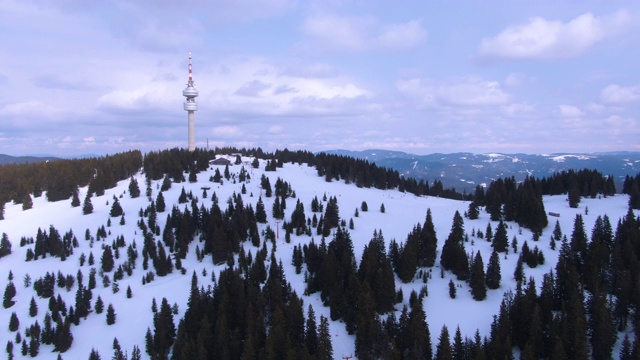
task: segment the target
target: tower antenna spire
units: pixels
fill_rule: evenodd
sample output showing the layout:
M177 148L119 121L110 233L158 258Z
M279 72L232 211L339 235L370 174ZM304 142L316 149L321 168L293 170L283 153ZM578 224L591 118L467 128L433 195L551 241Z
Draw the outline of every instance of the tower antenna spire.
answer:
M189 82L191 83L193 82L192 69L192 54L190 50L189 53Z
M195 151L195 137L194 112L198 110L197 104L195 99L198 95L198 92L196 88L193 80L192 67L192 54L189 50L189 67L188 65L189 74L187 86L183 91L183 96L187 99L184 103L184 110L188 112L188 151Z

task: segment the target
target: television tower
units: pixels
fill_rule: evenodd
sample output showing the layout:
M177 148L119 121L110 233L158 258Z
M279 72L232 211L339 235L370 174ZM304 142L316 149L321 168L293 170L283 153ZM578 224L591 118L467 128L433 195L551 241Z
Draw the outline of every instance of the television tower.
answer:
M192 56L190 51L189 54L189 76L187 86L183 91L183 96L187 99L184 103L184 110L188 112L188 151L195 151L195 133L194 116L194 112L197 111L197 104L195 99L198 95L198 91L195 87L192 74Z

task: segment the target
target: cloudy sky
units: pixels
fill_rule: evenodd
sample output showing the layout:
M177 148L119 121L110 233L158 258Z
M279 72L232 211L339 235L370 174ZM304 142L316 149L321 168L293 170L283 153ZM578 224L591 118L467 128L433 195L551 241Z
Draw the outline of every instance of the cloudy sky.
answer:
M72 155L113 153L131 149L154 150L187 145L187 118L181 94L187 80L188 51L193 51L194 79L200 95L196 123L197 146L259 147L271 151L282 148L311 150L380 148L422 154L438 152L505 152L542 153L640 150L640 3L611 1L413 1L326 0L104 1L64 0L54 1L0 0L0 153Z

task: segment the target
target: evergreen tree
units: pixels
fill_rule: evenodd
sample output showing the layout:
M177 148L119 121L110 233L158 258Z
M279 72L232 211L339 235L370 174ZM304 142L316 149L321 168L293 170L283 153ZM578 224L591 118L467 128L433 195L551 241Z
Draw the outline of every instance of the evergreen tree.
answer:
M156 212L161 213L165 211L166 207L166 205L164 197L162 192L159 192L156 198L155 205Z
M316 323L315 314L313 307L309 304L305 330L305 334L304 339L307 350L312 357L317 353L318 347L318 331Z
M103 253L101 259L102 270L105 272L109 272L113 270L114 266L114 258L113 253L110 245L109 247L108 245L104 247Z
M93 211L93 206L91 200L91 193L92 192L88 191L86 196L85 197L82 209L84 215L91 214Z
M320 325L318 331L318 349L316 355L316 359L329 360L333 359L333 350L330 331L329 326L328 319L321 315L320 320Z
M3 307L5 308L9 308L15 304L15 301L13 301L14 296L17 294L16 289L14 284L10 281L5 288L5 290L3 298Z
M487 290L485 282L484 264L481 255L479 251L477 251L475 258L472 264L471 271L470 284L472 297L477 301L485 300Z
M33 206L33 201L29 193L27 193L22 200L22 209L25 210L31 209Z
M113 200L112 206L110 212L110 216L113 217L118 217L123 215L123 210L119 202L117 197L114 197L114 202Z
M617 339L617 334L615 326L605 298L604 295L598 294L594 294L594 297L591 301L591 311L589 331L593 357L597 359L611 359L613 347Z
M436 352L434 360L453 360L453 356L450 342L449 333L446 325L443 325L438 341L439 341L436 348Z
M98 352L93 347L92 349L89 356L89 360L101 360L101 358Z
M106 317L106 319L107 325L111 325L115 324L116 320L116 315L115 310L112 304L110 303L107 308Z
M495 233L493 240L493 247L496 252L508 252L509 241L508 237L506 224L501 220L500 220Z
M34 297L32 297L30 302L29 309L29 314L32 318L33 317L37 316L38 312L38 308Z
M500 261L498 253L494 250L492 253L487 267L486 278L486 282L487 288L492 289L496 289L500 287L501 281L501 274Z
M9 323L9 331L13 332L18 330L19 329L19 325L20 323L18 318L15 312L12 312Z
M262 197L260 196L256 205L256 214L255 212L256 221L263 224L267 222L267 217L265 209L265 206L262 200Z
M2 235L0 238L0 258L1 258L10 254L11 254L12 250L12 244L9 240L8 236L6 233L2 233Z
M468 207L467 214L466 212L467 216L470 220L475 220L479 218L479 208L477 203L475 200L470 202Z
M457 290L455 284L451 278L448 285L449 291L449 295L451 299L455 299L457 295Z
M141 192L137 181L135 178L136 177L131 177L131 181L130 181L128 189L129 189L129 193L131 198L135 198L139 197Z
M73 192L72 197L71 206L74 207L79 207L81 203L80 204L79 194L79 190L78 186L76 186Z

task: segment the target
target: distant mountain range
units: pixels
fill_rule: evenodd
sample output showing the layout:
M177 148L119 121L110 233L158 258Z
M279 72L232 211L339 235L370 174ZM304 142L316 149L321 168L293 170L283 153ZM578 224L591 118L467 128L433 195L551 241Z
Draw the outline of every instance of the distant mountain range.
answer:
M0 165L10 164L14 163L18 164L27 163L39 162L51 160L59 160L61 159L56 157L50 156L12 156L4 154L0 154Z
M537 177L545 177L564 170L595 169L606 175L614 176L617 189L621 188L621 183L627 175L637 175L640 171L640 152L614 152L579 154L565 153L543 154L512 154L492 153L484 154L462 153L416 155L398 151L372 149L361 151L339 150L322 151L325 153L341 155L369 161L379 166L395 169L404 176L430 181L439 180L447 187L454 187L458 190L472 191L476 185L488 184L495 179L513 176L519 181L529 175ZM0 154L0 165L11 163L27 163L62 159L54 156L13 156Z
M522 180L528 175L540 178L545 177L564 170L595 169L606 175L610 175L614 177L618 190L626 175L635 175L640 172L640 152L614 152L581 154L561 153L536 155L526 154L512 154L492 153L484 154L462 153L418 155L396 151L380 150L373 150L360 151L338 150L323 151L329 154L335 154L367 160L379 166L395 169L404 176L427 180L432 183L436 179L442 181L446 188L452 186L459 190L473 190L477 184L488 184L495 179L513 176L518 180Z

